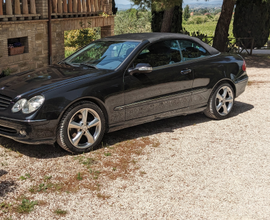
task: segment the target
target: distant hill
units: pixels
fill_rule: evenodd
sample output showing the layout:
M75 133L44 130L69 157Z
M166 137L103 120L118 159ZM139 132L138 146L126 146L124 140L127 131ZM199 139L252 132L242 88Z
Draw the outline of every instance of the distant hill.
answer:
M183 2L183 9L188 4L191 9L202 8L221 8L223 0L211 0L207 1L203 0L187 0ZM126 10L132 8L132 4L117 4L117 1L116 3L116 7L118 7L118 10ZM133 8L137 8L139 6L133 6Z
M193 9L200 8L221 8L223 0L211 0L207 1L203 0L196 1L198 0L187 0L183 2L183 7L182 5L183 9L186 5L190 5L188 6Z

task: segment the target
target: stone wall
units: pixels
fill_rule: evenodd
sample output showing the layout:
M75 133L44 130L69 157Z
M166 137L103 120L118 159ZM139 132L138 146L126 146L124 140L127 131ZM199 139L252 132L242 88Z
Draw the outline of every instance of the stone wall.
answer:
M8 68L10 69L12 74L28 70L47 66L49 62L48 53L48 20L40 20L34 21L0 22L0 73ZM54 63L58 62L64 58L64 31L81 29L81 23L86 24L90 23L92 27L101 27L101 36L104 37L113 35L114 21L114 17L112 16L106 18L98 16L96 17L87 17L73 18L53 19L52 22L52 62ZM19 55L9 56L8 51L8 39L17 38L24 38L27 37L27 43L25 53Z
M4 22L0 22L0 73L6 69L10 67L11 73L15 73L45 66L48 64L48 49L47 26L47 21L38 20L40 21ZM27 40L26 50L27 52L19 55L9 56L8 51L8 39L21 38L26 36Z

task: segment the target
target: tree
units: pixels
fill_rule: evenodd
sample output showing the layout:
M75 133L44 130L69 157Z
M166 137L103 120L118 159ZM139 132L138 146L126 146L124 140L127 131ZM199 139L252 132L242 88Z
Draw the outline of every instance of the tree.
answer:
M167 29L169 30L164 32L170 32L179 33L182 29L182 8L178 6L175 6L174 8L172 20L172 24L171 24L170 29ZM152 10L152 19L151 23L152 31L155 32L160 32L162 28L164 13L164 11L158 11Z
M156 1L148 0L131 0L133 1L135 5L139 5L142 8L151 8L152 12L163 12L163 15L160 28L158 31L163 32L172 32L173 24L173 17L175 17L174 12L179 10L182 9L182 0L154 0ZM154 26L158 27L160 25L154 24ZM153 17L155 17L155 13L153 13ZM175 16L179 17L179 13ZM160 22L159 18L157 22ZM182 10L181 11L181 17L182 15ZM179 8L175 8L178 6ZM161 15L157 16L158 17Z
M190 16L189 5L186 5L184 9L184 14L183 15L185 20L187 21Z
M228 35L229 27L232 17L234 7L235 3L235 0L223 0L223 3L221 12L215 31L215 33L213 41L213 47L222 52L225 52L227 48Z
M118 11L115 17L115 34L135 33L150 32L151 30L150 21L151 23L151 12L142 10L137 10L133 8L125 11Z
M269 36L270 22L270 2L263 2L260 0L238 0L236 4L235 14L234 18L233 31L235 37L238 38L250 37L254 38L254 47L262 47L267 41ZM251 48L251 40L243 40L243 42L246 47Z
M116 12L117 14L118 8L116 7L115 0L112 0L112 12L115 16Z

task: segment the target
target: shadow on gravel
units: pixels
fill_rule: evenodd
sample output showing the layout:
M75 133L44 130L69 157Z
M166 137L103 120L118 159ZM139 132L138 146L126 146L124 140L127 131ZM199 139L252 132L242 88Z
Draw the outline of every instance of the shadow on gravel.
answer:
M148 123L106 134L103 139L103 145L112 145L124 141L155 134L165 132L172 132L176 129L182 128L196 124L204 123L212 120L208 118L202 113L198 113L185 116L179 116L171 118ZM57 145L56 146L48 145L30 145L22 144L6 138L0 136L0 144L4 147L13 151L18 152L24 155L41 159L54 158L62 157L70 154ZM255 106L245 103L236 101L234 109L230 117L234 117L250 110Z
M0 198L2 197L6 197L4 196L9 193L14 191L16 189L17 185L14 181L4 180L6 181L0 181Z
M255 54L251 56L247 55L242 55L246 62L247 66L247 68L270 68L270 55L268 54Z

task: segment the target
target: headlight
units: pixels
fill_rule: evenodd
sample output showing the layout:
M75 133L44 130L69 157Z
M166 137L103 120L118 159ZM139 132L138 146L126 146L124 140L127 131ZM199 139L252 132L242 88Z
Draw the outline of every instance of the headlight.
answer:
M21 109L24 114L28 114L33 112L39 108L43 103L45 100L46 99L42 96L40 95L32 97L30 100L27 101L26 99L21 99L16 102L12 108L12 112L15 113L20 111Z
M40 96L35 96L33 97L24 104L22 108L22 112L25 114L28 114L33 112L39 108L43 103L45 99L44 97L39 95Z
M15 113L20 111L23 107L27 101L26 99L20 99L20 100L16 102L12 108L12 112Z

